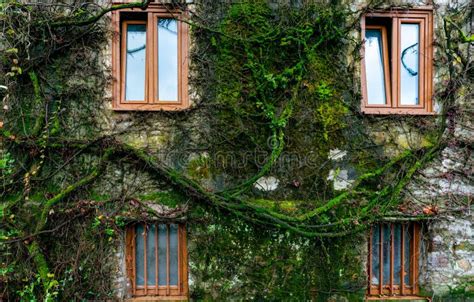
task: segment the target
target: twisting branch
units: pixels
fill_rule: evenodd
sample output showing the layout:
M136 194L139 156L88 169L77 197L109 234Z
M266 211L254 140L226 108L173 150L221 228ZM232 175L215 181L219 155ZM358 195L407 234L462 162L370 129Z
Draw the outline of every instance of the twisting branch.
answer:
M103 9L98 13L84 20L74 20L74 16L67 20L63 21L57 21L48 24L52 27L76 26L84 26L89 25L95 23L101 19L104 15L110 12L121 9L132 8L138 8L145 9L149 4L151 0L144 0L141 2L134 2L130 3L113 5L107 8Z

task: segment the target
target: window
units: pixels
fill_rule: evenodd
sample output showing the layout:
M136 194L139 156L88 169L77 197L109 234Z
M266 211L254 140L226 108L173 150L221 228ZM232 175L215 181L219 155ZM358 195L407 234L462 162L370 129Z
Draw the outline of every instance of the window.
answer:
M128 227L126 235L126 253L127 273L131 283L131 292L133 297L148 296L165 297L169 300L176 300L187 299L188 290L186 236L185 226L180 224L144 224L140 223Z
M171 10L157 4L151 3L145 12L138 8L121 10L113 12L112 18L116 35L113 39L112 57L113 61L112 67L114 79L113 84L113 109L118 110L176 110L188 108L188 87L187 83L188 69L188 25L180 20L183 16L182 11Z
M362 38L364 42L362 49L362 88L363 102L361 108L363 112L373 114L432 114L432 49L433 19L431 10L413 9L409 11L399 10L393 10L386 12L371 12L362 18Z
M368 292L368 296L413 296L418 294L418 261L420 236L419 225L415 223L410 224L394 223L380 223L372 226L369 241L368 274L369 279Z

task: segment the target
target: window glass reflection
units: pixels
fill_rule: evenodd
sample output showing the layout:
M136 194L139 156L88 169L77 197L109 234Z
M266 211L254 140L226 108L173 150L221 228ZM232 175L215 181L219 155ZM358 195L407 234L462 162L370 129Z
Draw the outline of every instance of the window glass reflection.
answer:
M396 224L393 226L394 230L394 243L393 241L394 247L394 270L393 268L394 274L394 282L395 286L400 284L401 276L401 252L402 244L401 239L402 225L400 224Z
M170 273L169 271L170 277L170 285L177 285L178 283L178 225L174 224L170 224L170 246L169 250L170 256L170 261L169 265Z
M158 99L161 101L178 101L178 42L177 21L174 19L159 19L158 22Z
M383 55L383 51L382 32L378 29L366 29L365 56L366 76L368 104L386 104L386 100L384 76Z
M144 285L144 251L144 234L145 230L143 225L140 224L136 226L136 256L135 254L136 260L136 284L139 285Z
M154 225L149 225L148 227L147 238L147 285L155 285L156 283L156 259L155 255L156 249L155 242L156 244L156 226Z
M129 24L127 27L126 50L126 63L125 96L125 100L130 101L143 101L145 98L145 77L146 55L146 24Z
M159 239L158 247L159 261L159 285L167 285L167 242L168 244L167 235L167 225L161 224L159 226L159 234L158 232Z
M380 245L380 229L379 225L375 225L374 227L373 225L372 236L372 277L371 284L376 285L380 284L379 283L380 263L380 257L379 253Z
M410 283L410 273L409 275L410 269L411 258L410 255L410 251L411 243L410 245L411 239L411 233L408 229L413 227L411 226L406 226L404 229L404 234L405 246L404 253L405 251L404 260L404 281L405 285L409 285Z
M415 105L419 104L419 24L401 24L400 41L400 57L401 63L400 72L401 98L400 103L403 105Z
M389 224L383 224L383 284L388 284L390 281L390 274L391 264L390 260L391 254L391 228Z

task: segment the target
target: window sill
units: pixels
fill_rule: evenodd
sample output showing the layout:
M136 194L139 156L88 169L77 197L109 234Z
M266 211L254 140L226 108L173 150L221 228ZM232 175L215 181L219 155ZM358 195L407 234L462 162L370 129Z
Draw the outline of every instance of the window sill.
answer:
M127 302L147 302L162 301L160 302L169 301L174 301L172 302L181 301L188 301L188 297L186 296L144 296L142 297L137 297L131 298L124 300Z
M418 109L401 109L389 108L391 109L385 108L365 108L361 109L362 114L381 115L418 115L435 116L439 114L436 112L429 112L424 110Z
M119 104L121 105L117 105L113 106L112 110L115 111L180 111L188 109L190 106L186 104L187 105L181 104L169 104L165 105L147 104Z
M366 296L365 301L377 301L396 300L405 300L416 301L431 301L431 298L427 297L415 296Z

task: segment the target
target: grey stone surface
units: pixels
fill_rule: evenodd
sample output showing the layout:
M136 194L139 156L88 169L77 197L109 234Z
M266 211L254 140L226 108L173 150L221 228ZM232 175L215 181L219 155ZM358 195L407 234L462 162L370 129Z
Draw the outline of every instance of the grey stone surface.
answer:
M423 247L420 259L420 286L436 296L442 296L457 288L470 287L474 279L474 256L473 219L471 202L474 189L472 177L474 157L468 148L453 144L443 149L440 157L435 159L416 175L416 179L405 188L404 197L418 205L436 205L439 209L440 215L430 221L423 233ZM132 113L119 113L111 110L111 93L108 89L104 94L101 114L97 114L103 134L120 134L120 140L133 146L168 155L172 150L166 149L178 139L173 136L177 125L173 119L157 115L136 115ZM414 150L431 144L418 128L401 120L396 122L390 120L373 124L369 134L375 143L384 145L383 153L388 157L396 156L408 148ZM132 192L139 185L143 193L160 186L145 173L129 174L126 167L112 167L115 180L102 180L98 186L104 188L105 192L120 195L124 192ZM455 118L453 130L446 130L445 137L455 139L465 145L471 145L474 141L474 131L472 114L459 114ZM115 277L116 294L119 299L127 298L127 290L130 285L126 277L123 241L117 252L117 273ZM345 167L338 170L332 169L327 179L332 180L335 190L345 190L354 182L349 169ZM443 1L436 1L435 22L436 33L435 40L442 43L443 14L448 6L461 4L469 1ZM280 180L274 176L265 176L256 181L255 188L264 191L273 191L280 188ZM448 78L446 67L437 63L434 76L435 91L444 86ZM168 157L167 162L181 168L197 157L192 153L178 158ZM348 152L344 150L344 145L330 151L329 160L340 163L344 161ZM431 1L401 0L384 2L386 7L397 5L432 5ZM465 94L472 93L467 89L461 91L456 104L463 110L472 112L472 102L466 102ZM105 68L110 68L111 64L109 47L105 46L100 55ZM369 1L357 0L352 2L354 11L366 6ZM361 242L358 248L364 260L367 254L367 242ZM168 207L152 204L160 214L167 212ZM360 71L359 64L349 55L347 59L349 64L355 64L355 70ZM328 301L349 301L344 296L335 295ZM435 96L434 104L437 112L441 112L442 105ZM190 274L189 283L191 292L197 280ZM209 179L205 179L205 187L216 187ZM435 44L435 56L438 60L440 55ZM212 285L204 285L203 287L212 292ZM354 32L352 36L358 40L359 32ZM198 142L199 134L191 138ZM236 279L232 283L237 284L240 280ZM128 130L126 134L121 134L124 130ZM190 258L190 266L194 265ZM359 77L354 81L359 83ZM195 126L199 124L194 120Z

